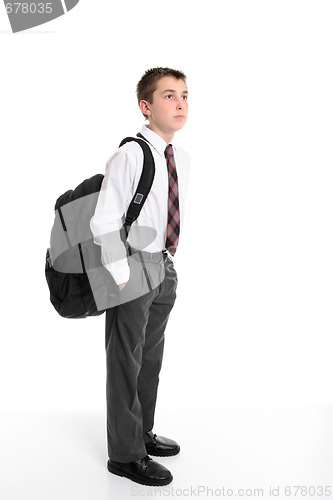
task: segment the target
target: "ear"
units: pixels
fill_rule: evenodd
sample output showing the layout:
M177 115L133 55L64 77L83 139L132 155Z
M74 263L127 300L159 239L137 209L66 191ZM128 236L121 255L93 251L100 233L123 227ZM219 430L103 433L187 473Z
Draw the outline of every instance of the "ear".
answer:
M148 116L151 115L151 112L149 108L149 104L148 101L142 100L141 100L139 104L141 110L143 114L148 115Z

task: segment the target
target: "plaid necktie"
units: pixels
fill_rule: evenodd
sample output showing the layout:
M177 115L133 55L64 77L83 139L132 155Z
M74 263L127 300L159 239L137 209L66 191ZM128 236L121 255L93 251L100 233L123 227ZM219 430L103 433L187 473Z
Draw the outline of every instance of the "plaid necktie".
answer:
M179 240L180 226L179 198L178 187L178 179L173 152L172 146L170 143L165 150L165 155L167 164L169 180L168 214L168 220L166 244L166 248L172 256L175 254Z

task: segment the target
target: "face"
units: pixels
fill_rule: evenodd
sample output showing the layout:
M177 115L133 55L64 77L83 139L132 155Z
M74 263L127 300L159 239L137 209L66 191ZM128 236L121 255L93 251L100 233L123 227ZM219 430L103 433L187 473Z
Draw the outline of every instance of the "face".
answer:
M140 106L141 110L149 117L149 127L163 137L169 138L173 136L175 132L183 128L187 120L188 110L188 102L187 100L188 94L186 86L183 80L167 76L162 78L158 81L156 90L153 94L153 102L141 101Z

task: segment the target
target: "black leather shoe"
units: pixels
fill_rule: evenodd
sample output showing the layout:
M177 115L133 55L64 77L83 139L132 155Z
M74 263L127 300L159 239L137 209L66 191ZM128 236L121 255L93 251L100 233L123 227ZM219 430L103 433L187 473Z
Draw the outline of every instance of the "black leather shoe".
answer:
M161 486L169 484L173 479L171 472L166 467L151 459L148 455L141 459L133 462L125 463L114 461L109 459L107 465L109 471L114 474L126 477L137 483L150 486Z
M174 441L168 438L154 434L150 430L147 434L150 436L151 440L147 443L145 443L147 454L154 456L174 456L180 452L180 446Z

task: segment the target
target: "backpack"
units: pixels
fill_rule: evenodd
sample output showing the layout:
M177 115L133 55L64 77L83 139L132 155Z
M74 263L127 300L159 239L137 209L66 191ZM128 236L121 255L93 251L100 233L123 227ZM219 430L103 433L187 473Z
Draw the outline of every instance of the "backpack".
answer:
M64 318L82 318L103 314L110 304L110 297L116 297L119 292L118 286L113 279L110 273L101 262L101 247L94 243L90 225L90 221L94 214L104 175L97 174L92 177L83 181L73 190L69 190L60 196L55 203L55 218L51 233L50 245L46 253L45 274L50 293L50 300L56 310ZM134 195L129 205L124 224L120 232L124 244L130 227L138 217L151 188L155 173L155 166L153 156L149 146L144 140L132 137L127 137L120 143L119 147L130 141L135 141L141 146L144 156L142 173ZM93 291L91 285L92 281L94 284Z

